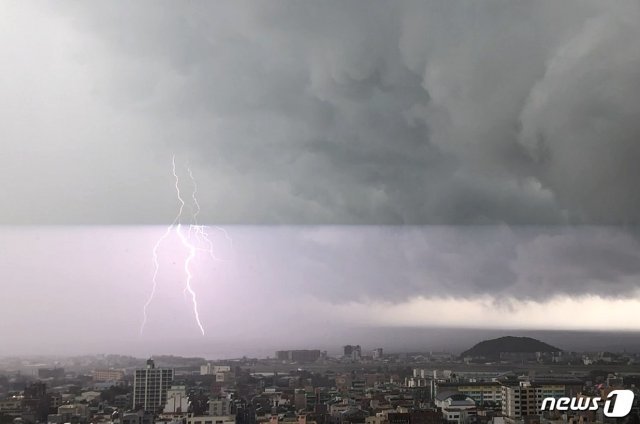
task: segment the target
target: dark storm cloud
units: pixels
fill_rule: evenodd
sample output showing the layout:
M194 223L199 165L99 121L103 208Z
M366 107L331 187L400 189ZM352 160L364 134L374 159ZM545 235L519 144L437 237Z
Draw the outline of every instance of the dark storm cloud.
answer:
M191 163L201 188L202 218L210 222L251 223L425 224L430 223L636 223L640 217L640 196L636 196L640 102L635 89L639 84L638 5L634 2L546 1L518 2L494 0L480 3L471 1L271 3L215 2L62 3L41 18L47 26L6 62L24 86L37 80L55 87L75 87L75 96L35 91L29 104L64 104L47 110L53 123L45 125L41 114L25 112L28 119L11 119L9 158L21 158L33 172L15 168L14 204L3 213L4 222L160 223L170 219L173 205L168 167L172 151ZM66 145L70 153L51 163L36 153L53 140L53 145ZM24 56L44 64L60 61L72 76L60 82L64 69L41 70ZM50 47L52 28L68 31L68 40ZM40 196L50 209L45 216L29 206ZM16 143L33 131L27 150ZM8 34L20 41L23 29L18 25ZM81 114L72 115L68 105L76 105ZM71 210L60 198L73 199Z
M253 277L247 275L246 280L261 279L268 282L255 288L258 296L268 297L272 293L287 293L294 296L309 296L337 303L381 301L399 303L420 297L427 298L475 299L489 297L501 304L527 300L544 302L559 296L574 298L591 295L607 298L627 298L637 296L640 271L640 245L636 236L629 232L610 228L578 227L573 228L551 227L523 227L517 228L488 226L376 227L338 227L255 229L253 233L243 231L240 239L248 248L247 258L260 258L260 263L248 260L257 271Z

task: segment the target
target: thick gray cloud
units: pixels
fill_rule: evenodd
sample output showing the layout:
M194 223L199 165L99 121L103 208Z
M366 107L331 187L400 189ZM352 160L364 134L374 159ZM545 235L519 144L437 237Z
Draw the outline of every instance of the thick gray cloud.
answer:
M589 295L605 298L632 298L637 295L640 272L640 245L634 233L608 228L588 228L532 227L516 228L487 226L447 227L325 227L310 229L289 229L276 233L277 245L260 252L267 264L288 264L279 269L278 285L284 292L310 295L336 302L367 302L373 300L395 302L404 302L419 296L429 298L477 299L485 295L499 302L514 300L544 302L554 298L567 296L578 298Z
M636 2L560 1L511 2L494 0L480 3L471 1L274 3L214 2L59 3L44 11L27 2L7 5L2 46L6 47L3 65L11 80L0 85L4 105L0 122L8 165L1 175L12 200L0 216L5 223L162 223L171 219L175 205L169 166L171 153L177 153L181 167L188 159L199 182L203 221L228 223L415 224L442 223L637 223L640 217L640 204L636 192L640 101L635 90L639 83L638 6Z

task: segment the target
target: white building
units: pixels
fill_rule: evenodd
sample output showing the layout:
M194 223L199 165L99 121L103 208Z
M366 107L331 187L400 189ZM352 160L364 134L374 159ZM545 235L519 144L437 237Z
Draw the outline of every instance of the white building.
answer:
M407 387L414 388L430 387L430 380L425 378L420 378L412 377L406 379L405 384Z
M473 417L477 415L477 409L475 401L471 397L459 392L449 391L445 391L437 394L434 400L436 407L441 409L444 420L449 423L458 424L468 423L471 419Z
M221 416L214 416L208 415L210 416L194 416L186 418L186 424L235 424L237 418L233 415Z
M416 378L426 378L427 374L428 376L429 371L425 369L414 368L413 371L413 377Z
M169 414L182 414L187 413L189 405L189 400L187 395L185 386L172 386L167 392L167 400L162 413Z
M478 405L493 404L499 404L502 400L502 385L498 382L446 382L437 384L437 391L456 391L464 394L472 398Z
M214 365L210 363L201 366L200 369L200 375L213 375L219 373L224 373L231 372L231 367L226 365Z

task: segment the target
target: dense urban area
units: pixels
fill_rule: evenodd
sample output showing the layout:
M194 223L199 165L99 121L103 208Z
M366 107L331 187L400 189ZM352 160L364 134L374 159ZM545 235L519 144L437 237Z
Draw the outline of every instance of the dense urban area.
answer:
M268 359L246 358L210 361L205 359L162 356L139 358L117 355L102 355L62 358L40 357L7 357L0 359L0 424L84 424L93 423L126 424L398 424L492 424L574 422L639 422L637 404L626 418L608 418L600 409L573 412L541 411L542 399L549 397L605 397L614 389L623 388L637 391L640 386L640 355L633 353L591 352L567 352L533 339L506 337L480 343L462 354L444 352L388 353L381 348L366 349L358 345L344 345L339 356L318 350L281 350Z

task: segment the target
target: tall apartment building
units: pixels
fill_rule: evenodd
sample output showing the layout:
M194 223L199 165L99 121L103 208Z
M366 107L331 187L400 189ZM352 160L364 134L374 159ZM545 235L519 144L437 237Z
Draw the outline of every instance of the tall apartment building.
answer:
M146 411L155 412L161 411L167 400L167 392L171 386L174 378L174 369L156 368L153 360L148 359L146 368L142 369L136 369L134 375L133 408L136 409L141 408Z
M502 387L502 413L506 420L512 422L524 420L526 417L540 415L540 409L544 398L549 397L560 397L564 396L575 395L580 384L572 381L552 381L538 382L522 381L517 384L504 384Z
M538 397L536 391L542 390L533 386L528 382L521 382L517 385L512 386L502 385L502 412L504 417L512 421L522 420L525 416L536 415L539 413L542 400L540 395ZM539 403L537 402L540 396Z

